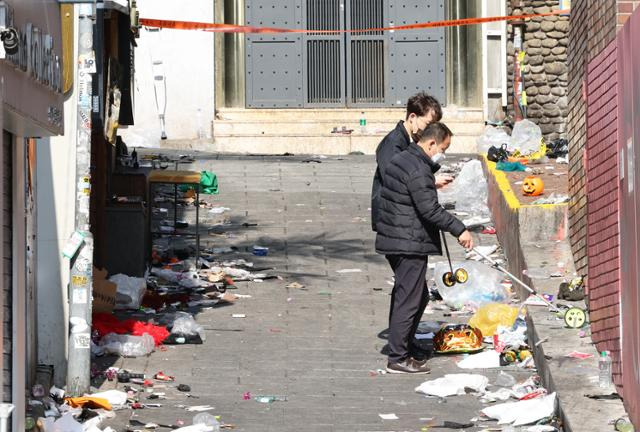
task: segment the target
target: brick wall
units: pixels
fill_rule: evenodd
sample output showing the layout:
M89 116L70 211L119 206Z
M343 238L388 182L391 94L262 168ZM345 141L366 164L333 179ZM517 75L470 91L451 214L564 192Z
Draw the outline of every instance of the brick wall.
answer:
M618 3L638 3L612 0L573 0L570 21L568 56L569 69L568 102L569 109L568 114L567 134L569 141L569 191L571 198L569 209L569 235L574 259L578 273L587 276L587 223L585 170L583 164L584 149L586 142L586 101L584 100L586 72L586 65L614 39L616 32Z
M587 65L587 140L586 144L587 162L586 172L588 181L586 187L588 201L587 212L587 237L590 317L592 337L599 350L611 350L613 361L613 379L622 388L622 380L620 334L620 282L619 278L620 258L619 229L619 185L617 117L618 103L617 64L617 44L613 41Z
M570 21L568 56L569 79L568 88L568 97L567 134L570 144L569 191L572 198L569 206L570 240L577 271L581 274L587 275L587 242L586 209L585 174L583 163L583 152L586 141L586 104L583 98L587 63L598 54L614 39L617 29L621 27L638 5L640 1L622 0L573 0Z

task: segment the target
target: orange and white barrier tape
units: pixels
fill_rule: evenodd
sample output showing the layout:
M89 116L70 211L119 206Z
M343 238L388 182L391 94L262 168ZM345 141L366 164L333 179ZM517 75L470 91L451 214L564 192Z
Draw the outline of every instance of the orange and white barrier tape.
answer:
M423 29L470 25L504 21L517 21L540 17L569 14L570 10L565 9L563 10L555 10L548 13L504 16L477 18L470 18L421 23L392 27L361 29L323 30L295 29L250 26L182 21L165 20L144 18L140 18L140 25L148 27L187 30L198 30L211 32L232 33L312 33L316 34L359 33L397 31Z

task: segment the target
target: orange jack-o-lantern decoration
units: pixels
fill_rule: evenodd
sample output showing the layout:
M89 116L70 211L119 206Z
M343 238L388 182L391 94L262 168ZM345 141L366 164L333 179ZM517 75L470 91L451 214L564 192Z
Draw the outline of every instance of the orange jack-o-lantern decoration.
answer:
M533 176L529 176L524 179L522 187L522 191L523 195L528 196L537 196L543 194L544 190L544 184L543 180L539 177Z
M442 327L434 336L434 347L436 352L441 353L455 353L480 351L483 347L483 337L480 330L466 324L450 324Z

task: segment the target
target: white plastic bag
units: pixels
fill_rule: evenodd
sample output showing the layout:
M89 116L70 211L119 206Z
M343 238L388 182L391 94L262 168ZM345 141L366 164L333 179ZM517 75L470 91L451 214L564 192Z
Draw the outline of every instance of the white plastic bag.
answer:
M477 149L478 153L486 155L490 147L493 146L500 148L504 144L510 145L511 138L503 129L492 126L486 126L483 134L476 139Z
M117 285L116 302L115 309L139 309L147 287L145 278L132 277L122 274L118 274L109 278L109 280Z
M528 119L524 119L515 123L512 133L509 150L519 150L522 155L526 155L538 151L540 147L542 136L541 128Z
M481 369L496 368L500 367L500 354L494 350L489 350L484 352L476 354L469 355L459 362L458 361L457 366L463 369Z
M550 416L555 413L556 392L549 395L529 400L499 404L485 408L481 412L488 417L498 420L498 424L512 424L516 426L529 424Z
M180 313L173 322L171 333L175 334L188 335L194 335L198 334L203 342L206 338L204 329L201 325L197 324L193 316L187 313Z
M434 276L437 287L440 294L447 305L455 309L461 309L466 306L473 309L477 309L484 304L493 303L506 303L509 299L507 290L502 284L503 276L500 272L480 262L472 261L467 261L463 262L452 262L453 270L460 268L465 269L468 273L469 277L466 283L461 284L457 283L452 287L445 286L442 280L442 276L450 270L448 262L441 262L436 264L434 271Z
M480 216L485 217L490 215L487 203L488 195L488 188L480 160L472 160L464 164L460 172L453 182L448 186L438 191L440 204L455 202L455 207L456 211L468 213L473 216Z
M120 335L113 333L109 333L101 339L100 344L104 349L104 353L110 353L117 354L124 357L138 357L150 354L155 349L155 343L153 337L146 333L141 336L125 335Z
M475 374L447 374L444 377L425 382L416 388L415 391L423 394L444 397L454 395L460 395L465 394L465 388L469 388L477 392L485 392L488 382L488 378L484 376Z

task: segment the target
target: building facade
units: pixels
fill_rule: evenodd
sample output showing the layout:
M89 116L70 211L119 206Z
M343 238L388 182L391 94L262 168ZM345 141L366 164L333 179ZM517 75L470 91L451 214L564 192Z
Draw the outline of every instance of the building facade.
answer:
M0 60L0 90L2 135L0 139L0 180L2 184L0 202L2 257L2 353L2 400L16 405L16 414L13 418L13 430L24 429L25 389L33 381L37 363L37 313L36 264L37 250L35 238L36 226L36 138L63 134L63 73L62 26L59 6L55 0L31 1L6 0L0 2L0 27L16 29L19 35L18 52Z

